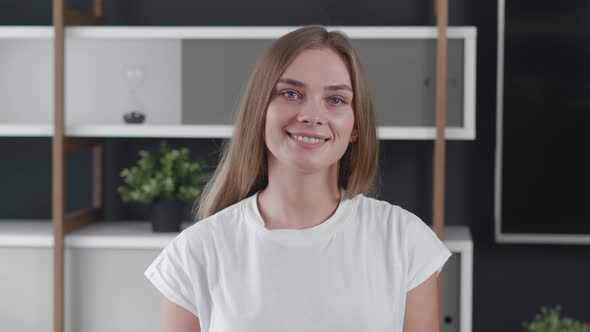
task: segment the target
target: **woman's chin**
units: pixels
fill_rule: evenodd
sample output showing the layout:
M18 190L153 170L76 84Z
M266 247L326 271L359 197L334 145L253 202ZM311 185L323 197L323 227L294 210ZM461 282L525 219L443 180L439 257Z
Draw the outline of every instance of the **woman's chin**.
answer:
M294 172L301 174L307 175L317 173L323 173L329 170L330 165L311 162L307 162L299 160L300 161L293 161L287 164L290 169Z
M304 175L307 175L317 173L321 173L325 172L329 170L331 166L335 166L334 162L331 164L321 160L316 160L319 158L305 158L305 156L298 156L296 159L293 155L278 157L278 158L271 154L269 160L269 168L274 168L278 167L284 170L283 174L289 175L293 173Z

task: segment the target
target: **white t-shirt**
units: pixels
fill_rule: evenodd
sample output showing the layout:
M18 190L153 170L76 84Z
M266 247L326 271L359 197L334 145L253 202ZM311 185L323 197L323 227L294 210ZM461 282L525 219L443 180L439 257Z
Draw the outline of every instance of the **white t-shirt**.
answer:
M343 198L332 216L321 224L307 229L267 229L257 207L255 194L183 230L161 253L145 271L145 275L167 298L190 311L199 318L202 332L313 332L402 331L405 308L406 293L424 281L434 273L439 273L451 253L428 226L413 214L397 206L359 194L351 199Z

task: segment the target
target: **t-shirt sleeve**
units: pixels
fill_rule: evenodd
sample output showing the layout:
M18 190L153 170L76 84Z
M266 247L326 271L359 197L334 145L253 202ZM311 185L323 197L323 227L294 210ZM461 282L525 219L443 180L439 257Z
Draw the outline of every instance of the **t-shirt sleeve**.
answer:
M416 216L407 212L406 218L407 218L405 234L407 275L406 276L406 293L419 285L435 273L438 276L446 262L452 254L429 226Z
M160 293L171 301L193 313L197 317L199 317L196 303L195 282L188 273L187 262L187 245L184 233L180 233L175 239L170 242L149 266L144 273L148 279L160 292Z

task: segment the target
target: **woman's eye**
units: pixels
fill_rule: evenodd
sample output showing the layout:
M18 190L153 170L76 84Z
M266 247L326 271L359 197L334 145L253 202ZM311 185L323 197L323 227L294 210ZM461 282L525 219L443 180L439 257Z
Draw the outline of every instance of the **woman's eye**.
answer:
M342 98L338 97L330 97L329 100L330 103L334 105L346 104L346 103Z
M286 91L281 94L284 96L288 99L293 100L297 98L298 96L298 94L296 92L292 91Z

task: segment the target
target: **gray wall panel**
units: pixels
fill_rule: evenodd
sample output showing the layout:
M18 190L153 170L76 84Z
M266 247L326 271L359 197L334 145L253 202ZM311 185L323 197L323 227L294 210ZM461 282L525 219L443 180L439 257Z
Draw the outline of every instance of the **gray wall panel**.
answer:
M233 116L239 105L239 100L245 89L250 73L254 67L258 58L262 53L272 42L271 40L183 40L182 45L182 124L206 124L227 125L233 123Z
M364 67L365 67L374 99L378 126L435 126L435 92L436 68L435 64L436 40L419 40L415 39L393 40L376 40L365 39L353 41ZM449 81L447 95L447 126L463 126L463 40L449 39L448 54L448 75Z

